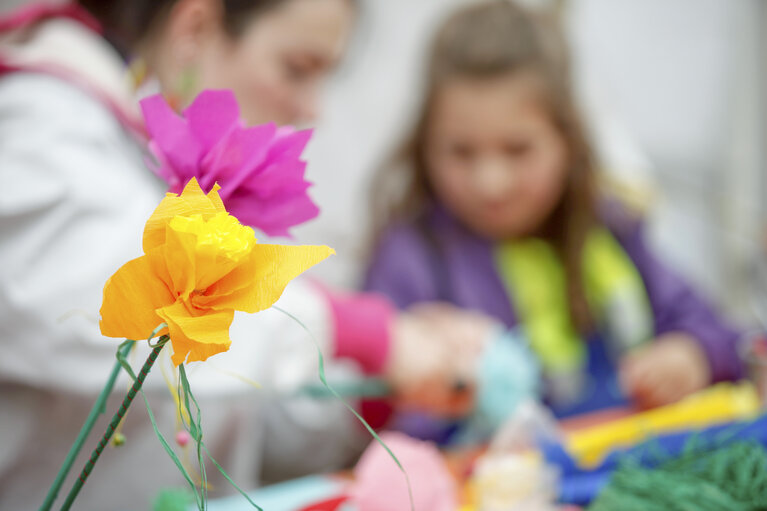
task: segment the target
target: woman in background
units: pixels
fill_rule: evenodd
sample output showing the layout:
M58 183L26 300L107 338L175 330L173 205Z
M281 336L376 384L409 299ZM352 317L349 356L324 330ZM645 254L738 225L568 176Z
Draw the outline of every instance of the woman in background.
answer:
M115 344L99 336L96 315L105 281L120 265L139 254L142 227L163 196L165 185L146 169L143 132L135 101L135 84L147 73L180 109L205 88L233 88L248 122L304 123L315 117L319 87L341 57L356 11L350 0L82 0L80 4L26 9L0 21L0 176L4 183L0 214L0 335L3 351L0 361L0 423L3 448L0 452L0 509L27 509L40 504L114 362ZM341 407L330 403L302 402L297 410L264 405L265 396L213 369L213 365L262 383L268 392L289 393L307 381L316 382L316 353L301 328L273 310L253 316L238 316L232 328L233 349L194 371L192 380L205 414L206 442L215 457L245 489L255 486L261 475L265 446L279 454L283 465L306 469L331 468L347 461L365 437ZM279 304L307 324L328 357L353 360L364 372L384 377L404 400L446 411L466 408L467 398L448 391L458 370L448 359L449 344L434 336L428 322L410 314L397 314L387 301L370 295L334 295L302 280L290 284ZM127 446L104 455L77 503L80 509L145 508L159 489L184 483L155 437L145 413L137 409L125 423ZM162 429L169 435L177 415L159 374L153 375L146 386ZM64 487L69 487L88 454L83 451ZM227 483L214 475L212 486L227 493ZM312 446L311 457L304 449L289 451L297 445Z

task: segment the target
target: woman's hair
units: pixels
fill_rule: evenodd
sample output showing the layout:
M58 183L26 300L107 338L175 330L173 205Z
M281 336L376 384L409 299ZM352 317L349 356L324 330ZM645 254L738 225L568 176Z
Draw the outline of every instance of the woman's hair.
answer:
M594 187L594 165L572 94L566 42L553 21L525 10L507 0L492 0L464 8L456 12L441 26L434 40L429 59L425 100L412 133L390 164L384 167L374 181L373 211L378 235L386 224L401 221L419 221L435 201L434 192L427 177L425 151L427 130L434 100L440 87L454 79L496 78L512 73L525 73L537 80L544 105L567 145L567 181L562 198L546 223L538 233L551 241L562 258L567 278L570 312L576 327L583 333L591 327L591 320L582 284L581 263L582 248L588 232L596 221Z
M99 21L110 36L118 40L120 44L130 49L135 49L136 45L146 39L164 20L178 0L78 0L79 4L87 10ZM254 16L285 3L291 0L219 0L222 6L224 27L231 36L235 37L240 35L252 20Z

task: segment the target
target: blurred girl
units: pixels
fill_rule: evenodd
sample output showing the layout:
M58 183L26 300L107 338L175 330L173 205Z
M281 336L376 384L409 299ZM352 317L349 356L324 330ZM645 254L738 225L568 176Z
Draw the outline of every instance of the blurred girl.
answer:
M0 207L0 419L3 449L0 453L0 509L27 509L39 505L114 363L116 345L100 337L96 317L106 279L121 265L139 253L142 228L167 189L145 166L143 130L136 110L134 85L145 75L154 77L165 94L182 107L204 88L233 88L248 122L301 123L315 117L319 88L340 58L355 16L355 3L347 0L84 0L59 7L34 6L0 20L0 178L4 184ZM246 488L254 486L269 460L268 445L282 464L306 471L330 468L348 460L363 437L349 414L331 403L301 402L301 409L276 411L259 405L265 394L213 370L209 363L192 374L205 409L207 444L233 477ZM434 394L453 384L447 350L414 315L396 314L387 301L364 295L334 296L303 280L288 287L280 304L307 324L328 357L352 359L365 371L385 377L397 393L431 406L451 408L450 393ZM213 362L219 367L260 383L282 396L307 381L316 382L316 354L302 329L273 310L258 315L237 317L232 328L233 349ZM138 411L126 421L127 446L116 456L104 456L77 504L84 509L143 508L158 489L183 482L161 448L145 415ZM148 380L147 391L161 401L156 410L162 429L172 429L177 415L160 376ZM415 338L432 345L427 359L409 350ZM424 382L429 382L428 402L420 398ZM83 452L70 477L74 477L88 453ZM229 488L215 476L210 483L219 488Z
M670 403L713 382L740 378L741 370L734 344L736 336L684 282L657 260L644 242L637 217L596 193L594 162L572 97L566 47L555 27L507 1L493 1L471 6L454 14L437 33L428 67L426 98L414 132L401 155L376 184L376 198L384 199L374 218L385 219L364 288L385 293L403 310L419 302L444 301L493 315L509 327L520 326L543 369L547 398L556 412L563 415L621 403L626 394L644 407Z

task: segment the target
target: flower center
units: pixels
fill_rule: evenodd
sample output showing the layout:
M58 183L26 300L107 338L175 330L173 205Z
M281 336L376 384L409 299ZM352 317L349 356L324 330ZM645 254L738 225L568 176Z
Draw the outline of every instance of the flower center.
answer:
M241 225L236 218L224 212L220 212L206 220L199 214L188 216L177 216L171 219L169 225L174 231L197 235L197 251L210 251L236 262L249 253L256 242L254 231L249 227Z

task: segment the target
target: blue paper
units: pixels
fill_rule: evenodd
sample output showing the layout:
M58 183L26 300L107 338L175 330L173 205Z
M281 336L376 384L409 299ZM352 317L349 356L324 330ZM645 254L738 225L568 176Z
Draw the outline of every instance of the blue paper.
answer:
M295 511L314 503L341 495L345 489L345 485L343 481L326 476L311 476L272 485L248 493L255 503L266 511ZM211 500L208 507L209 511L254 511L251 505L241 496L237 495L221 499ZM194 506L190 511L197 510Z

